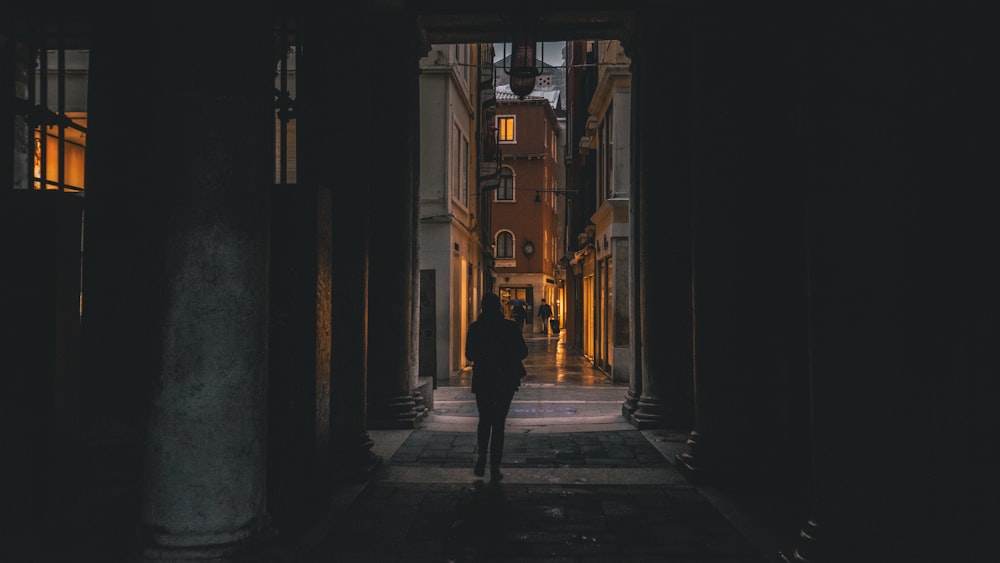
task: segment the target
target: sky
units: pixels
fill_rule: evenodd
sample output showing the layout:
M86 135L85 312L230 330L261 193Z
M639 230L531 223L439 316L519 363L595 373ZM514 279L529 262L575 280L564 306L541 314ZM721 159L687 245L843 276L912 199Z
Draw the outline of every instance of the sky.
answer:
M536 55L540 58L544 55L544 61L553 66L564 66L563 50L565 47L565 41L559 41L557 42L545 42L537 47ZM495 55L494 63L504 58L504 43L494 43ZM506 54L510 56L511 50L509 42L506 46Z

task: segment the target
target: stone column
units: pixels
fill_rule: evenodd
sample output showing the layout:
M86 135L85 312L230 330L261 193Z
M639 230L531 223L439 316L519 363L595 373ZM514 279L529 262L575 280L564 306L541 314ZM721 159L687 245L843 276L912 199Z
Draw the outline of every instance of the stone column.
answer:
M330 34L322 22L300 21L306 51L302 64L302 95L313 100L301 125L305 146L306 169L320 185L330 186L332 198L329 257L333 273L330 280L331 350L329 373L330 440L331 476L334 481L352 480L368 474L382 462L372 451L373 442L367 430L367 357L370 202L368 190L371 170L382 164L381 152L369 150L378 141L378 132L371 127L368 119L379 111L368 96L358 96L354 89L343 87L343 76L363 76L371 70L365 57L344 57L343 54L370 39L366 31L370 26L360 25L343 33ZM338 8L343 21L363 21L354 6L345 5ZM341 137L329 133L334 130L351 132L359 140L345 146ZM339 154L338 165L331 165L328 155Z
M617 383L626 383L630 381L629 371L632 355L631 343L632 337L629 314L630 310L629 271L629 240L627 236L613 236L611 240L613 266L610 275L612 279L611 285L614 290L612 308L613 322L612 320L613 332L610 336L612 343L612 379Z
M410 146L411 156L411 184L414 195L411 211L411 285L410 300L411 306L410 317L410 357L409 361L411 394L415 402L414 406L417 418L424 418L433 406L434 378L425 378L421 383L420 370L420 336L421 332L420 321L421 297L420 276L420 209L419 196L420 174L420 116L419 71L414 78L414 88L410 102L412 137L413 141ZM421 45L419 48L423 54L429 51L429 45ZM423 57L414 57L414 64L419 68L417 61Z
M779 26L763 35L745 25L747 20L781 21L780 13L759 14L746 9L697 8L693 64L700 70L695 74L694 137L694 259L696 424L679 464L693 480L770 483L787 490L802 486L802 468L806 466L807 418L804 239L801 143L796 138L796 107L772 93L796 89L799 51L785 47L796 26ZM737 84L765 84L759 88L737 88ZM786 156L775 166L774 150Z
M156 140L136 133L136 119L151 112L150 101L142 96L121 96L122 91L155 92L157 67L150 64L150 54L158 48L148 28L120 29L107 22L95 22L89 52L83 283L83 314L81 319L80 452L83 470L77 477L88 494L80 499L99 499L100 507L81 507L90 514L117 514L126 525L107 523L123 537L131 537L138 521L145 431L150 412L157 353L161 331L160 314L163 214L157 211L162 202L153 180L158 171L169 167L156 158L161 147Z
M0 159L0 178L4 179L0 189L0 202L6 203L13 185L7 183L14 181L14 168L15 150L14 135L16 118L15 102L16 98L22 96L21 90L16 85L16 81L18 44L11 35L12 30L7 29L5 25L0 31L0 89L9 94L0 98L0 116L4 116L0 122L0 129L13 133L0 136L0 154L11 155L11 158Z
M331 253L332 197L328 187L306 181L305 159L299 159L300 184L274 186L271 221L269 371L267 412L268 426L268 506L277 527L285 532L301 528L316 520L329 506L329 469L331 337ZM311 116L303 110L297 117L303 125ZM306 144L305 134L299 136L299 147Z
M380 217L370 239L369 266L368 371L368 423L370 428L412 428L421 415L421 408L414 399L412 360L412 348L415 344L413 327L414 271L413 262L417 257L414 252L416 192L414 146L418 141L411 100L418 95L418 62L420 55L416 46L416 23L407 15L387 12L377 14L382 36L365 55L371 68L367 85L374 111L369 114L370 147L379 146L380 159L370 168L366 184L360 187L370 195L373 214Z
M278 179L273 193L272 210L270 313L270 369L268 407L269 450L268 455L268 507L278 529L293 533L316 521L329 507L330 485L330 441L332 345L331 334L333 200L329 176L338 168L329 166L329 154L334 153L329 132L336 125L329 113L341 107L330 99L330 50L310 43L303 49L303 36L311 33L310 21L298 21L293 34L282 32L275 52L279 73L284 53L290 51L286 65L291 71L283 84L276 79L276 89L287 91L291 111L277 113L294 117L287 122L287 130L295 133L287 144L294 181Z
M640 218L642 185L640 172L642 168L643 156L640 131L642 126L639 117L645 96L640 96L643 78L638 71L638 59L643 56L639 48L642 42L637 32L623 40L623 45L632 62L631 69L631 104L629 136L630 153L629 234L627 280L629 290L628 306L631 353L629 369L629 385L622 407L622 416L629 421L638 407L638 400L641 395L642 373L642 305L639 285L643 271L640 265L640 250L642 243Z
M992 190L982 180L994 176L989 127L982 127L983 109L993 105L987 76L980 72L990 39L985 27L953 29L940 24L940 11L922 6L899 20L887 6L855 19L847 9L817 13L804 27L825 40L821 43L803 42L809 50L804 116L811 166L808 183L809 324L813 454L813 506L796 547L785 559L797 561L969 561L993 550L992 514L997 496L996 427L998 274L995 263L997 232Z
M0 223L4 237L0 244L9 278L3 281L5 330L3 344L4 374L0 389L3 393L0 436L3 440L5 479L0 489L7 500L0 510L0 515L30 521L59 513L73 503L78 478L76 448L78 439L80 324L79 308L80 284L80 230L83 207L82 198L71 193L42 190L14 190L2 197Z
M640 17L633 38L641 54L633 61L635 102L632 125L637 128L636 145L640 151L637 169L637 192L632 199L638 202L636 232L638 240L636 293L641 304L639 353L641 358L641 392L630 421L639 428L689 428L691 417L692 339L691 332L691 186L690 113L691 107L690 8L656 9Z
M164 218L160 333L145 463L142 522L146 559L231 557L242 550L258 550L271 533L266 498L268 322L269 212L274 162L273 52L270 16L243 16L238 27L231 19L183 13L177 17L163 16L158 22L165 48L157 60L160 81L153 100L157 115L148 139L158 150L153 189Z

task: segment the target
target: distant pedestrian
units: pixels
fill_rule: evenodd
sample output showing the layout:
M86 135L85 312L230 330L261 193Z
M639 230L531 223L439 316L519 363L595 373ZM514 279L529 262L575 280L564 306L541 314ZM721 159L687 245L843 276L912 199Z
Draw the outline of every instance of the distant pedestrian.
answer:
M547 303L545 298L542 298L537 314L541 318L542 324L542 334L548 334L549 330L549 320L553 313L549 304Z
M469 327L466 340L465 355L473 364L471 391L475 396L479 417L477 429L477 458L474 469L475 476L484 476L488 451L492 483L502 479L501 467L503 454L505 423L514 394L526 372L522 361L528 354L528 349L518 324L505 318L499 298L496 294L488 293L483 297L481 314Z
M523 329L526 317L526 310L523 304L519 303L515 303L512 307L511 311L511 315L513 320L517 325L519 329Z

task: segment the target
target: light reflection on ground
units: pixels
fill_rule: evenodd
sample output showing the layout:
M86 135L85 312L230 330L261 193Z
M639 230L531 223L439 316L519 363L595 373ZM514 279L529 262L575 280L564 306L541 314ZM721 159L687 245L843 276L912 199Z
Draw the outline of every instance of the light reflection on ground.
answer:
M530 355L523 361L528 372L522 381L522 385L553 385L594 386L614 386L609 375L594 366L591 360L580 354L578 350L567 348L564 344L564 335L557 336L534 335L526 335ZM449 378L449 386L471 386L472 370L467 368Z

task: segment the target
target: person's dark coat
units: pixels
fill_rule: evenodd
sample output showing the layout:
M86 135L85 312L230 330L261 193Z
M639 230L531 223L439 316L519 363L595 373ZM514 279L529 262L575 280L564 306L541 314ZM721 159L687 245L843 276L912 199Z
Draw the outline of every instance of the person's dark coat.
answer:
M548 303L544 302L539 306L538 315L543 321L547 321L551 317L553 313L551 307Z
M473 393L496 391L501 392L513 391L519 386L521 378L525 373L522 361L528 354L528 349L520 328L516 323L505 318L499 304L495 309L484 309L479 318L470 325L467 336L465 354L467 358L473 362L473 374L471 389Z
M525 308L521 305L514 305L512 308L512 316L514 321L519 325L523 324L526 318L526 312Z

